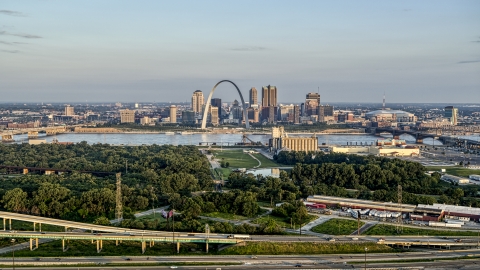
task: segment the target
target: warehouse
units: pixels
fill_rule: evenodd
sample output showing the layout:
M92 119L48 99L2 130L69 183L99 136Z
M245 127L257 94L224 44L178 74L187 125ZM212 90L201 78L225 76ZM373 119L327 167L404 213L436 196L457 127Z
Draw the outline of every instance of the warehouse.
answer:
M444 181L450 182L455 184L469 184L470 182L471 181L467 178L455 176L447 174L443 174L440 179Z
M382 202L367 200L318 195L314 195L307 198L305 204L315 204L337 208L344 207L354 209L371 209L372 216L376 209L377 210L383 213L387 211L396 212L409 213L412 220L437 222L444 218L465 221L473 221L480 222L480 208L440 204L427 205L423 204L416 205L406 204L401 204L390 202Z
M435 208L443 211L446 219L452 219L464 221L474 221L479 222L480 220L480 208L471 207L440 204L434 204L432 205L418 205L418 207L422 207Z
M307 202L318 203L327 205L331 207L346 207L356 209L373 209L385 211L399 212L410 213L415 209L416 205L405 204L401 204L390 202L379 202L368 200L364 200L349 198L336 197L330 196L315 195L307 197Z

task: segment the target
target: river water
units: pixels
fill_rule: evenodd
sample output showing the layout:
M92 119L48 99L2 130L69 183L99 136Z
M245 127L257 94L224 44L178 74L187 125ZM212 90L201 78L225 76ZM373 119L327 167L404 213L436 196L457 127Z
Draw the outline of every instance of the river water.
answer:
M61 142L71 142L75 143L85 141L90 144L101 143L106 143L116 145L148 145L155 144L162 145L166 144L177 145L196 145L210 143L214 143L226 146L233 145L242 141L242 134L192 134L184 135L176 134L172 135L153 133L125 133L103 134L67 133L54 136L47 136L44 134L39 134L39 139L46 139L48 143L55 139ZM357 145L365 144L370 145L379 139L390 138L393 136L386 134L381 136L377 136L369 134L317 134L319 144L334 145L359 144ZM272 137L269 135L255 135L249 134L248 136L252 141L266 143ZM401 139L406 140L407 144L415 144L415 138L406 134L400 136ZM442 145L440 141L429 138L425 138L423 144L436 145ZM13 136L16 142L27 142L27 134ZM480 135L464 136L469 139L480 140ZM290 137L306 136L312 136L312 134L289 134Z

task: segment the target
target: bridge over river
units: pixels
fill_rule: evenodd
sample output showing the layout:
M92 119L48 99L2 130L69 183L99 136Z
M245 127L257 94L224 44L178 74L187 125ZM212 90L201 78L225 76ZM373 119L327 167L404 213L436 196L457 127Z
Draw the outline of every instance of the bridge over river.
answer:
M370 131L376 135L380 135L382 133L391 133L394 139L399 139L401 134L408 134L414 137L417 144L422 144L424 138L432 138L441 141L444 145L448 145L458 147L462 147L468 149L480 149L480 141L468 139L464 139L452 136L438 134L426 133L419 131L403 130L391 128L371 128Z

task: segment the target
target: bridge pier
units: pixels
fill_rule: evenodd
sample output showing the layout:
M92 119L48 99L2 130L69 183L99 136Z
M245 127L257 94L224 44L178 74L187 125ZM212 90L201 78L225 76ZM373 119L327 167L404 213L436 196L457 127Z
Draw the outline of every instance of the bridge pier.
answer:
M9 229L11 232L12 228L12 221L10 217L9 222Z
M96 240L97 244L97 253L100 253L101 249L102 251L103 245L103 241L101 240Z
M150 244L150 248L154 246L155 242L154 241L150 241L149 246Z
M38 249L38 238L35 239L35 240L32 238L30 238L30 251L32 251ZM35 241L35 249L33 246L33 241Z
M7 219L3 218L3 229L5 232L6 228L6 220Z
M146 250L146 242L144 241L141 242L142 254L144 254Z
M418 133L417 132L416 139L416 143L419 144L423 144L423 136L422 136Z
M62 251L65 252L68 250L68 245L65 249L65 239L62 239ZM68 241L67 243L69 243Z
M33 139L38 138L38 131L29 131L28 133L28 137L29 139Z
M116 240L116 246L120 245L119 244L119 240Z
M42 225L43 224L39 223L39 232L43 231L42 230Z
M206 253L210 252L209 251L209 244L207 239L206 244Z
M177 242L177 246L176 244L177 250L177 255L179 253L180 249L180 242Z

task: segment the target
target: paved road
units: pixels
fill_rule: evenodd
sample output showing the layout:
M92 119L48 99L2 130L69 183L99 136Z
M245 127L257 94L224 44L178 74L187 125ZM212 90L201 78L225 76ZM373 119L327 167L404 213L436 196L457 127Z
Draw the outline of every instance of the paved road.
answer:
M240 266L220 267L223 269L268 268L277 269L288 269L296 264L300 264L310 267L315 268L328 266L328 268L342 268L350 262L363 262L365 259L365 254L342 254L326 255L320 254L318 255L257 255L254 259L253 255L225 256L132 256L98 257L71 257L49 258L16 258L16 263L21 264L38 265L45 264L49 265L56 264L96 264L119 263L125 264L140 263L151 263L160 262L164 263L187 262L205 262L226 263L231 262L244 264ZM387 261L391 262L396 261L416 259L429 259L450 258L450 259L467 256L480 256L480 250L447 251L419 252L411 253L367 254L366 258L368 263L380 262ZM0 265L8 265L12 262L11 258L0 258ZM184 269L193 267L178 267ZM102 267L104 270L109 268ZM394 264L398 265L398 262Z

